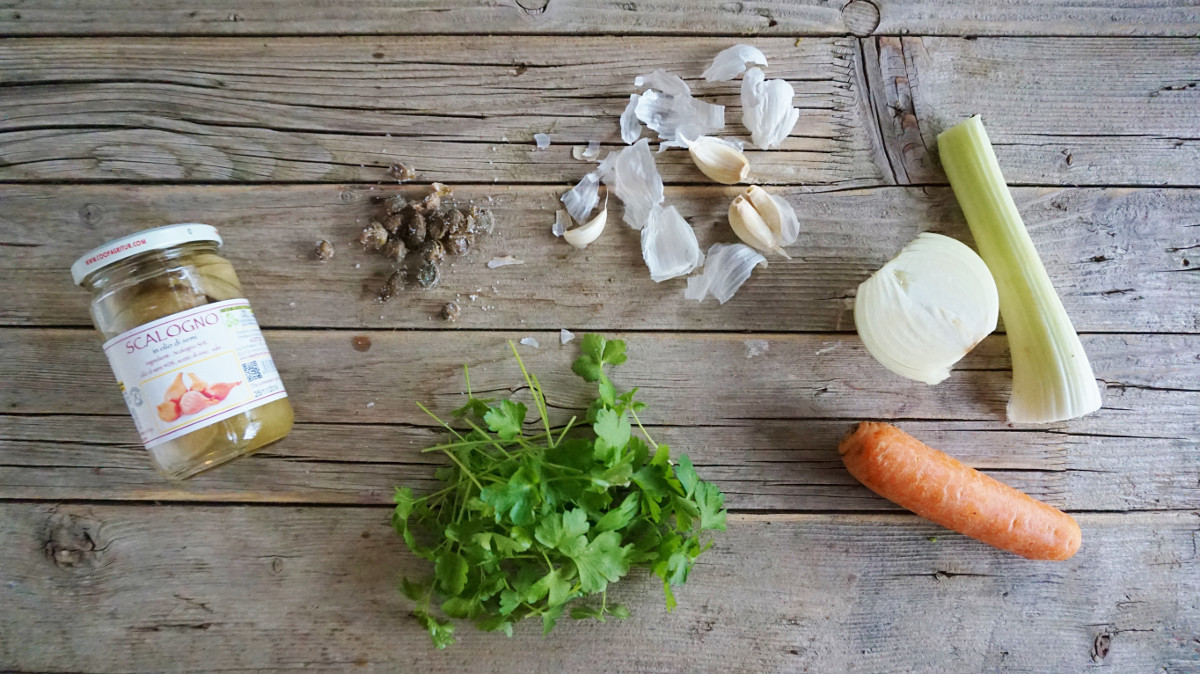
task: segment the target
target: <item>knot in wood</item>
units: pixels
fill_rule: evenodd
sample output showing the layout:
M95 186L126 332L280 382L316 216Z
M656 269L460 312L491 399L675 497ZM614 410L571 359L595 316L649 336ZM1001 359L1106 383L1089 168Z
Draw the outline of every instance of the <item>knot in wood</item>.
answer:
M89 202L85 204L79 209L78 214L82 223L89 228L94 228L102 220L104 212L102 206L96 203Z
M517 0L517 4L527 15L534 16L544 13L548 6L550 0Z
M95 565L97 554L104 549L98 544L99 534L99 523L73 514L54 512L47 522L43 538L43 548L47 558L60 568L70 568Z
M862 37L871 35L879 25L880 19L880 13L878 7L869 0L851 0L841 10L843 21L848 30L855 36Z

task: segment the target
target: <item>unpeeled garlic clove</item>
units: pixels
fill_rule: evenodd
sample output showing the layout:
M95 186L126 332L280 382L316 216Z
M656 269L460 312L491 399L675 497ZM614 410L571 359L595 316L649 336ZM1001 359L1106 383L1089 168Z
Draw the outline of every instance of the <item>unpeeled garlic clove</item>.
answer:
M781 252L778 240L763 216L743 194L736 197L729 208L729 219L732 229L742 241L754 248L764 252Z
M748 177L750 170L749 162L737 146L721 139L703 136L693 141L685 141L692 159L698 169L715 182L726 184L735 184L744 180Z
M605 228L607 219L607 209L602 209L597 215L585 224L575 228L566 230L562 236L572 246L579 249L583 249L598 238Z

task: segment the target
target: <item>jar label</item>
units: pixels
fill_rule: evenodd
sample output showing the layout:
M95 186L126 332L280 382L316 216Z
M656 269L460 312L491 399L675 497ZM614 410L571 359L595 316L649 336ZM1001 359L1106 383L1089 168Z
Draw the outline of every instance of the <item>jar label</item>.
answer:
M246 299L239 298L208 304L173 314L130 330L106 342L103 347L144 444L148 449L286 396L285 391L255 317Z

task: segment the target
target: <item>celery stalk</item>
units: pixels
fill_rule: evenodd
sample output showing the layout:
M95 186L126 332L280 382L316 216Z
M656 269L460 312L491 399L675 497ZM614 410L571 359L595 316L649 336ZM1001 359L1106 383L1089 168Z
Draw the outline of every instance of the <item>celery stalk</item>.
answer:
M1008 420L1020 423L1043 423L1077 418L1101 408L1100 392L1086 354L1030 238L1003 177L988 136L978 115L942 132L938 137L938 150L942 164L980 252L995 279L999 295L999 308L1007 333L1012 362L1013 387L1007 409Z

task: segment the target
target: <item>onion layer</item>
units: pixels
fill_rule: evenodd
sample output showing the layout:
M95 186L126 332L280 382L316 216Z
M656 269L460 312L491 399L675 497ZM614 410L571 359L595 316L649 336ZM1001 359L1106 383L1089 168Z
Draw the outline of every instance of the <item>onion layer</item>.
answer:
M986 264L972 249L957 240L937 234L923 233L906 246L899 254L859 286L854 311L856 328L868 351L883 365L896 374L932 385L949 377L950 368L996 328L999 308L996 284Z

